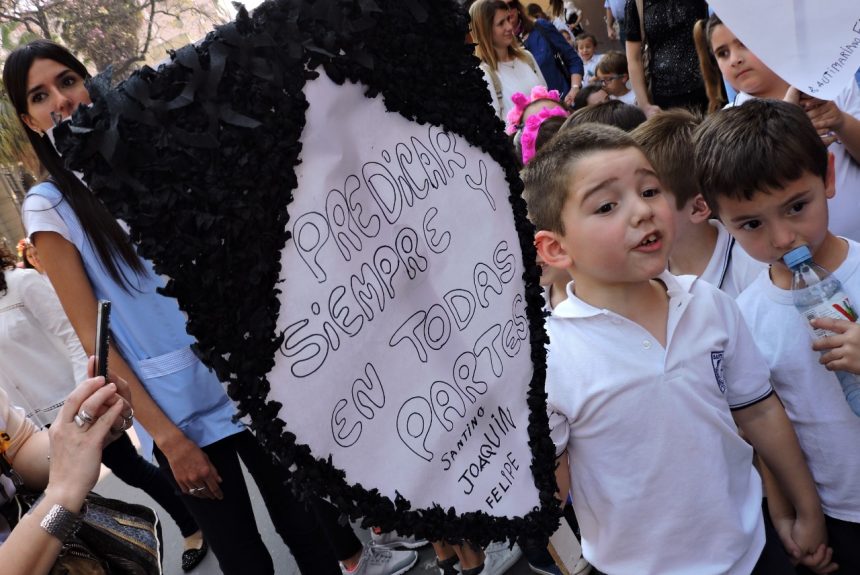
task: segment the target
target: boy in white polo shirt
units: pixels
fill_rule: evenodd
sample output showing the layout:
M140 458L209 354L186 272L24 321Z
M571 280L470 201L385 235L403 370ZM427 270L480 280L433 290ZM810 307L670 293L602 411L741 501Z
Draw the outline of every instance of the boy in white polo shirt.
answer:
M542 149L522 172L530 217L538 229L534 241L544 263L569 271L568 299L557 305L547 323L550 338L546 382L552 434L560 460L557 475L563 494L570 482L585 558L603 572L622 575L794 573L787 556L766 536L761 507L761 482L752 464L752 448L738 436L736 422L775 474L798 513L790 528L802 552L825 554L823 519L815 489L792 428L768 381L768 371L732 298L691 276L675 277L664 270L675 229L672 211L651 165L631 137L614 127L586 124L560 134Z
M769 273L763 273L738 299L738 305L770 367L772 383L791 419L817 486L825 515L829 541L840 573L860 573L860 420L850 409L833 370L859 371L849 362L860 360L860 330L855 323L816 320L816 326L840 333L814 342L806 321L794 307L790 288L792 274L781 258L796 246L808 245L816 263L834 273L855 305L860 302L860 244L834 235L828 230L828 200L836 194L833 158L803 110L795 105L773 100L754 100L718 112L704 121L696 134L697 177L709 204L716 211L726 227L751 256L770 265ZM768 484L768 497L771 508L782 502ZM848 189L838 193L857 194L860 190ZM773 510L771 516L792 511L788 510Z
M719 221L711 218L711 211L700 192L693 168L695 158L693 134L702 119L688 110L679 108L657 113L630 133L642 148L654 168L675 211L676 237L669 258L668 270L677 275L696 275L735 298L751 284L766 266L750 257L726 230Z

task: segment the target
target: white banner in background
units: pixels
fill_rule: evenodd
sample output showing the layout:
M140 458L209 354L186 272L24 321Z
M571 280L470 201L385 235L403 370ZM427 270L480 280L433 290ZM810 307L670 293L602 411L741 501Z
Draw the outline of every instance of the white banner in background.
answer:
M852 81L860 65L860 0L755 0L747 3L734 0L711 0L709 4L723 21L746 46L783 79L803 92L822 99L833 99Z
M438 504L461 513L480 510L495 516L523 516L540 504L531 473L526 395L533 371L525 306L522 255L509 201L509 188L501 168L487 154L457 136L386 111L381 97L364 97L365 87L347 82L338 87L323 73L304 88L309 105L294 201L288 205L290 238L282 255L281 310L277 326L286 336L268 380L273 384L268 398L282 403L281 418L317 458L328 458L346 473L346 481L394 498L397 491L419 509Z

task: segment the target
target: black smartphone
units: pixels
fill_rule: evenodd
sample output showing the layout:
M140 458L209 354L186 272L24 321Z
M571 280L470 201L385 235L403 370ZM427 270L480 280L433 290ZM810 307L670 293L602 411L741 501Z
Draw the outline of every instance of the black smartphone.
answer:
M98 300L98 310L95 347L96 367L95 376L102 376L107 378L108 370L109 328L109 323L111 306L111 302L107 300Z

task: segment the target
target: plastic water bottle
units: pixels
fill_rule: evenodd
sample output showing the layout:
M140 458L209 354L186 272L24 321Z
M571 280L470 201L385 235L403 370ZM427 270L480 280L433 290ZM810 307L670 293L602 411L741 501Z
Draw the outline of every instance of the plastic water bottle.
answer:
M808 246L802 245L786 253L783 258L784 263L793 273L791 288L794 304L801 314L810 321L817 318L829 318L846 320L856 322L858 317L840 281L829 272L814 262ZM853 412L860 417L860 376L849 372L837 371L836 373L845 396ZM816 339L835 334L831 331L810 327Z

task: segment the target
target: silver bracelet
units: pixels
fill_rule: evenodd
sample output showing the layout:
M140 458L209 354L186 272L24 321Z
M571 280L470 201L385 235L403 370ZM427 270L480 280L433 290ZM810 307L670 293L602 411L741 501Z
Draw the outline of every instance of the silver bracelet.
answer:
M62 506L55 503L43 518L40 525L47 533L55 537L62 543L77 532L87 508L83 507L80 513L74 513L66 509Z

